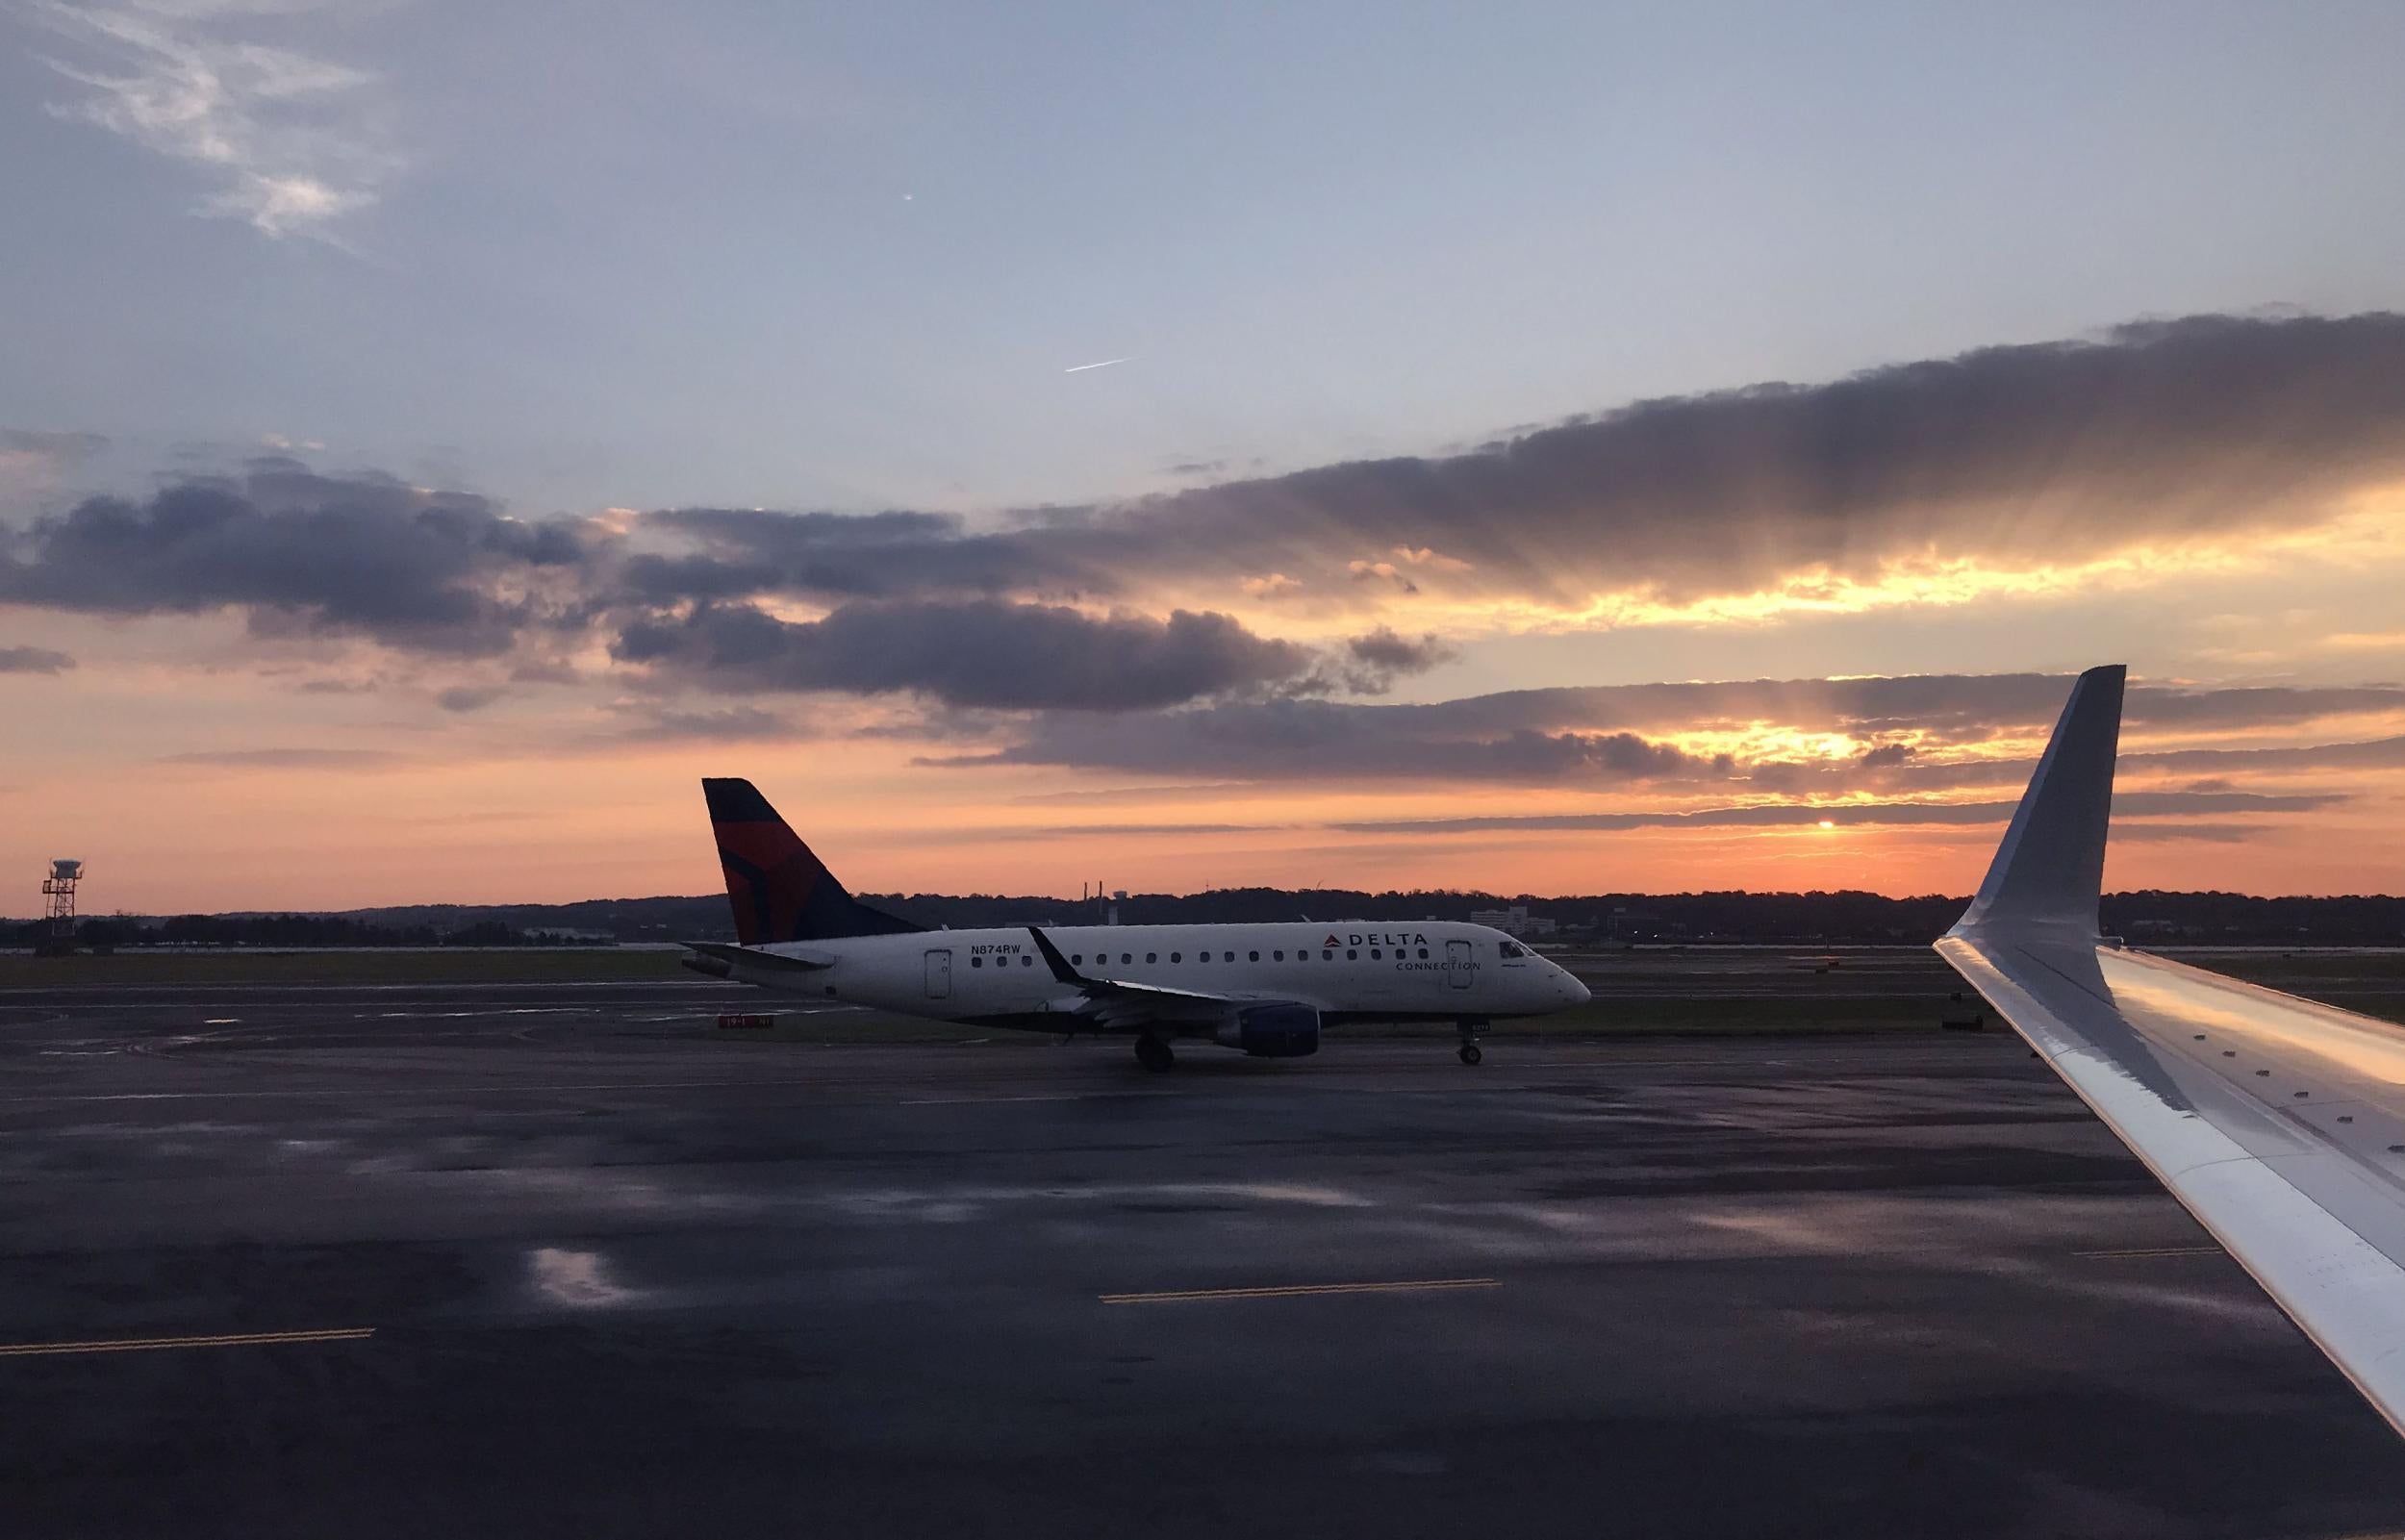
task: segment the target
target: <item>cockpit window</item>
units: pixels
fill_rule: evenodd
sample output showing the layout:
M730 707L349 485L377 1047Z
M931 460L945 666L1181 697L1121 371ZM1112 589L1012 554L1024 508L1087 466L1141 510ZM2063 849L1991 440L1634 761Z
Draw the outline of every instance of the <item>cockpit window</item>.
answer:
M1529 955L1528 951L1517 943L1506 940L1500 944L1500 956L1505 959L1523 958Z

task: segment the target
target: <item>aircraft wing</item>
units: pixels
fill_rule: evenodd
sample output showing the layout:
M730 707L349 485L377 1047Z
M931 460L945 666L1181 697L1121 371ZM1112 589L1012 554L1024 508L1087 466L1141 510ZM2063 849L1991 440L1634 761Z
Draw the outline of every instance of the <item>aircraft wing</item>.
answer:
M2113 666L2081 676L1972 907L1936 948L2056 1071L2399 1431L2405 1431L2405 1028L2134 951L2098 933L2097 909L2124 675Z
M1223 1017L1241 1001L1235 997L1137 982L1095 977L1077 972L1039 927L1028 927L1037 947L1057 981L1076 987L1084 997L1077 1013L1109 1029L1139 1027L1156 1022L1210 1021Z

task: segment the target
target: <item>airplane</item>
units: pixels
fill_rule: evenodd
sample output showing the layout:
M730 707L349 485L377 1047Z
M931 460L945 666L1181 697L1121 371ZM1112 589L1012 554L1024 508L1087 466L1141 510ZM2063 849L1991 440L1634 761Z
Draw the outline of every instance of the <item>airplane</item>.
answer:
M1451 1022L1457 1027L1461 1063L1480 1064L1479 1030L1493 1020L1539 1015L1587 1001L1590 991L1570 973L1489 926L1436 921L1017 927L928 930L854 899L747 779L705 778L702 783L733 911L739 945L688 943L687 968L770 989L951 1022L1058 1033L1130 1034L1138 1061L1151 1072L1174 1069L1176 1038L1202 1038L1260 1057L1296 1057L1317 1052L1324 1028L1364 1022Z
M2125 1144L2398 1432L2405 1432L2405 1028L2133 950L2100 931L2099 898L2126 669L2107 665L2080 676L1974 901L1936 947Z

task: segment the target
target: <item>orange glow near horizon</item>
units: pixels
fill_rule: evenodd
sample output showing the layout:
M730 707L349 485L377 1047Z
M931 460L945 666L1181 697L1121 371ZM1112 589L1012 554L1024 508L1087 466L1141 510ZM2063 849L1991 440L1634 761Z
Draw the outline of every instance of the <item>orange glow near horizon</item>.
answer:
M26 896L0 909L29 912L40 862L69 854L92 863L85 898L92 913L345 908L398 902L538 902L716 891L720 881L695 780L703 773L748 772L848 885L862 891L1073 895L1089 879L1142 892L1243 886L1481 890L1499 894L1850 889L1892 894L1970 891L2004 820L1944 826L1820 820L1796 825L1346 832L1345 823L1737 805L1730 796L1665 798L1518 789L1502 795L1460 788L1164 789L1162 800L1061 804L1062 773L1038 770L959 771L910 767L906 748L853 742L794 749L738 745L349 768L145 766L135 795L117 775L69 775L40 788L41 829L13 823L0 850L0 872L22 871ZM2304 818L2248 819L2245 840L2158 838L2159 820L2124 819L2108 877L2118 886L2291 892L2378 891L2364 874L2405 869L2392 777L2373 797Z
M716 891L719 878L694 782L704 773L750 775L848 883L860 890L1075 895L1085 880L1150 892L1233 886L1476 889L1502 894L1859 888L1891 894L1970 891L2003 821L1945 824L1877 816L1872 803L2009 803L2044 738L2047 720L1952 728L1902 720L1851 727L1762 718L1557 723L1538 732L1628 732L1706 762L1730 754L1746 773L1679 782L1317 775L1248 783L1226 770L1145 774L1033 765L940 768L916 762L1010 743L1015 718L942 711L903 696L692 696L628 675L582 637L536 659L408 657L365 644L255 635L236 614L113 621L13 611L8 640L60 644L80 661L67 675L0 674L13 748L0 774L0 914L33 912L41 865L59 855L90 861L88 906L149 913L588 898ZM1632 630L1627 606L1577 616L1447 594L1481 574L1448 553L1405 546L1379 553L1430 589L1424 609L1395 615L1400 632L1433 628L1471 658L1510 631L1586 626L1533 677L1490 665L1480 690L1672 679L2047 669L2129 654L2149 680L2328 685L2405 676L2405 640L2382 608L2405 568L2389 498L2252 548L2190 545L2017 574L1958 563L1906 564L1865 589L1792 573L1763 605L1661 615ZM2342 757L2317 770L2130 770L2123 789L2337 796L2330 804L2122 820L2109 876L2117 885L2285 893L2392 892L2405 869L2405 770ZM2405 712L2377 698L2295 717L2130 721L2124 754L2359 743L2405 734ZM1786 807L1797 821L1586 828L1445 821L1674 814ZM1699 673L1680 650L1709 632L1752 637L1739 668ZM1976 615L1942 621L1975 640L1956 661L1927 658L1937 612L1966 604ZM652 743L638 733L664 707L727 720ZM1254 615L1279 616L1297 584L1263 580ZM1943 777L1884 780L1871 749ZM1879 616L1868 622L1786 599L1815 593ZM1329 636L1361 631L1354 608L1329 617ZM1312 626L1263 622L1263 635L1308 640ZM1349 825L1416 821L1437 826L1358 833Z

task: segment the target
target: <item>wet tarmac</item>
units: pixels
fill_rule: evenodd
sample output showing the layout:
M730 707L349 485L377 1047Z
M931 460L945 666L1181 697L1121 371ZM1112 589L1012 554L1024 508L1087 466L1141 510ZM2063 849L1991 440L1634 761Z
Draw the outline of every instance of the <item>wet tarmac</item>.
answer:
M0 991L0 1533L49 1535L1326 1534L2324 1535L2405 1527L2405 1448L2083 1108L2010 1038L1986 1033L1493 1044L1477 1071L1438 1040L1334 1042L1316 1060L1258 1064L1199 1048L1155 1078L1102 1043L824 1047L718 1035L703 1019L741 997L705 983Z

